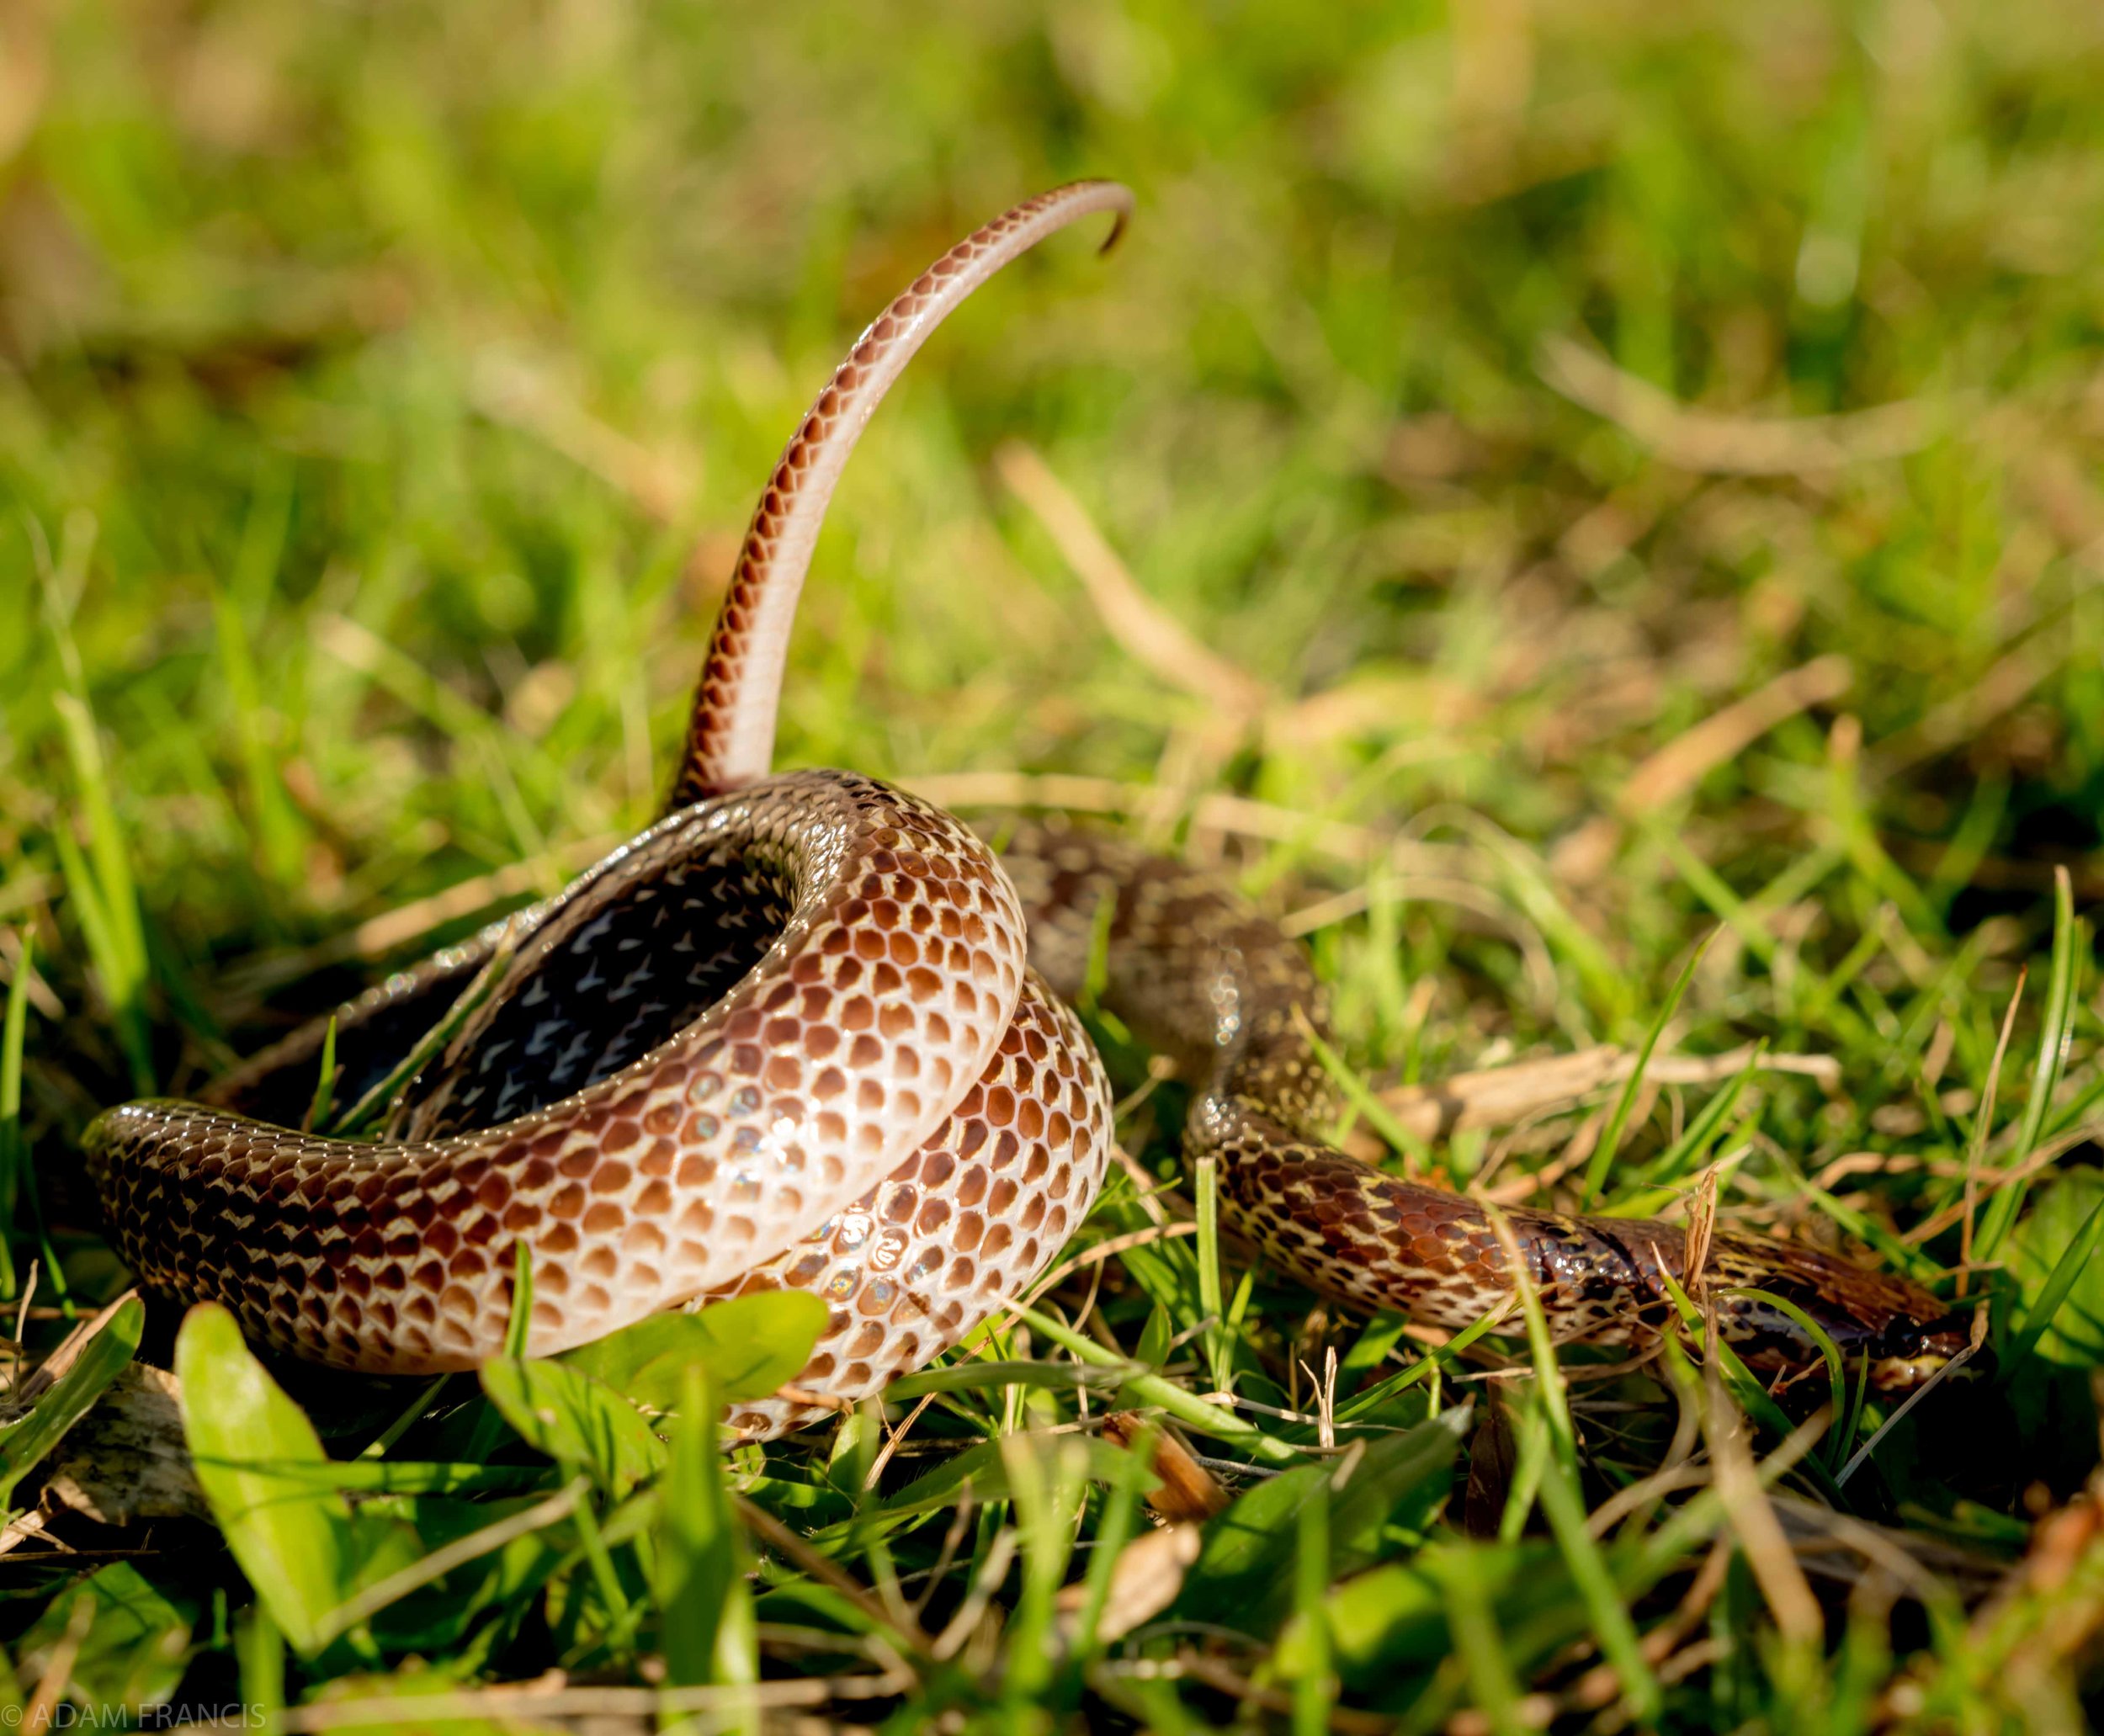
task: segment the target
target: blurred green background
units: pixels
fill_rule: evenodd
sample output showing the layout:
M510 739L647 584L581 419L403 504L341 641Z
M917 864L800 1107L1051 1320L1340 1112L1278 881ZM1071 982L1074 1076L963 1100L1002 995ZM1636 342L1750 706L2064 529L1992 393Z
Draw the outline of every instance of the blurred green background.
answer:
M1913 753L1889 817L1923 836L1947 836L1979 768L2013 779L2000 845L2041 807L2052 844L2091 846L2100 765L2104 290L2104 16L2091 4L1494 5L828 6L35 4L9 8L0 61L0 863L13 910L36 904L70 780L51 690L79 686L101 725L137 873L173 958L332 932L351 916L646 816L734 539L778 446L855 329L949 239L1028 191L1081 173L1127 178L1142 203L1127 242L1100 264L1077 236L1045 248L978 298L920 360L848 475L802 621L785 714L785 757L896 773L997 766L1140 775L1205 712L1118 651L1047 536L991 463L1005 439L1036 448L1163 608L1280 696L1358 695L1219 774L1300 806L1391 816L1457 799L1537 844L1582 820L1637 757L1766 677L1831 650L1850 657L1868 742L1903 736L2043 632L2037 680ZM1544 381L1543 342L1574 342L1687 403L1750 418L1914 404L1900 455L1761 477L1687 470ZM1723 804L1764 778L1788 810L1792 767L1754 762L1706 788ZM1817 759L1802 730L1762 752Z
M500 905L546 889L655 813L715 600L776 451L861 324L955 237L1030 192L1084 174L1128 180L1140 210L1107 260L1077 229L1008 270L938 335L870 430L823 539L790 665L782 757L922 779L951 796L1044 794L1028 775L1228 867L1316 948L1349 1059L1381 1085L1643 1035L1699 939L1722 922L1671 1033L1696 1053L1761 1039L1814 1061L1751 1095L1724 1201L1729 1221L1862 1242L1926 1271L1958 1261L1965 1176L2051 1147L2073 1174L1996 1192L1991 1235L2031 1302L2093 1208L2100 1020L2085 987L2040 1034L2041 974L2020 1010L1997 1118L1987 1083L2019 967L2044 962L2057 864L2082 908L2104 889L2104 10L2091 0L1294 4L1222 0L781 7L17 0L0 11L0 980L36 949L19 1116L0 1070L0 1208L19 1151L34 1153L54 1250L90 1295L117 1282L76 1183L77 1132L97 1107L151 1086L184 1090L290 1017ZM2091 1275L1971 1429L1892 1436L1877 1514L2014 1555L2033 1476L2064 1495L2094 1466L2104 1278ZM2044 1638L1947 1648L1938 1702L1986 1717L2104 1620L2096 1598ZM1522 1196L1578 1124L1570 1116L1497 1144L1474 1128L1432 1155L1449 1180L1509 1160ZM1679 1091L1644 1099L1624 1158L1650 1161L1687 1124ZM1745 1659L1679 1708L1688 1728L1759 1701ZM1122 1130L1136 1154L1174 1173L1151 1102ZM1104 1330L1138 1335L1145 1299L1113 1277ZM26 1192L8 1224L18 1278L39 1231ZM1780 1670L1773 1715L1828 1703ZM1862 1716L1889 1658L1835 1687ZM2072 1032L2062 1084L2031 1058ZM1753 1623L1743 1582L1717 1620Z

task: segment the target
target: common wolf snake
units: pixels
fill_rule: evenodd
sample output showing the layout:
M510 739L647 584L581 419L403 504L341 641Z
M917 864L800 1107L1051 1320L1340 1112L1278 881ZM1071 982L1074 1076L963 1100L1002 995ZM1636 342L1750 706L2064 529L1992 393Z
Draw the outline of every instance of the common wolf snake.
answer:
M377 1142L300 1133L325 1029L311 1025L193 1102L138 1101L105 1112L87 1134L88 1160L125 1261L160 1291L226 1303L254 1338L308 1358L369 1372L409 1373L472 1367L504 1345L519 1242L531 1256L530 1351L549 1354L697 1298L786 1285L820 1294L832 1314L801 1383L839 1399L861 1397L953 1344L1048 1265L1096 1196L1112 1139L1109 1091L1097 1054L1069 1007L1104 931L1102 1001L1194 1081L1183 1152L1217 1157L1225 1219L1274 1266L1343 1303L1451 1328L1474 1322L1513 1290L1505 1245L1484 1205L1353 1162L1324 1143L1336 1104L1308 1033L1322 1030L1322 993L1301 950L1218 879L1086 831L1024 823L995 852L955 819L912 796L848 771L769 773L778 696L792 618L827 502L863 427L932 327L1004 263L1079 216L1131 209L1122 186L1086 181L1029 199L959 243L913 283L863 334L788 445L757 508L714 630L669 812L545 904L380 985L336 1015L340 1101L385 1078L471 983L484 997L433 1059L396 1096ZM1793 1243L1719 1232L1706 1256L1723 1330L1752 1367L1776 1372L1808 1366L1820 1352L1794 1319L1742 1291L1765 1290L1802 1308L1887 1391L1913 1386L1964 1342L1941 1303L1917 1285ZM1560 1341L1628 1345L1656 1332L1687 1256L1679 1225L1513 1209L1506 1218ZM797 1414L777 1403L733 1416L747 1434L774 1432Z

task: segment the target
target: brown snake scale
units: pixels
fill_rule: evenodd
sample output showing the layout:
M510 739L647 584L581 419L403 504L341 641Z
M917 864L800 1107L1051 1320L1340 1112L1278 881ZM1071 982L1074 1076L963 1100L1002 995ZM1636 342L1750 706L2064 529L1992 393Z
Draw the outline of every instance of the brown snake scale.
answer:
M1107 1004L1194 1081L1185 1155L1217 1157L1227 1223L1276 1266L1343 1303L1459 1328L1510 1297L1508 1257L1484 1206L1358 1165L1323 1143L1337 1104L1304 1029L1322 1029L1322 995L1302 951L1217 879L1102 836L1045 824L1016 827L1001 854L929 804L848 772L769 774L778 690L797 598L831 491L876 404L934 325L1005 262L1082 214L1130 209L1122 187L1082 182L1021 204L945 254L868 328L793 438L762 498L712 636L671 813L548 901L383 985L337 1014L340 1102L383 1080L465 991L471 1006L438 1053L395 1096L377 1141L292 1132L311 1094L324 1026L309 1026L192 1102L141 1102L107 1112L88 1131L86 1153L122 1256L146 1283L182 1298L222 1301L258 1340L336 1366L398 1374L470 1367L502 1347L521 1244L534 1274L529 1350L540 1355L589 1340L662 1309L770 1287L803 1287L828 1302L829 1322L801 1383L834 1399L863 1397L952 1345L1046 1267L1094 1200L1112 1142L1110 1094L1097 1054L1070 1010L1108 901ZM1720 1233L1705 1270L1727 1287L1766 1290L1803 1308L1888 1391L1915 1384L1965 1341L1936 1298L1914 1284L1798 1245ZM1511 1211L1507 1223L1561 1340L1630 1345L1655 1334L1686 1259L1682 1229L1664 1224ZM1783 1311L1719 1288L1719 1325L1752 1367L1783 1374L1814 1362L1818 1351ZM806 1414L778 1400L733 1415L746 1436L776 1434Z

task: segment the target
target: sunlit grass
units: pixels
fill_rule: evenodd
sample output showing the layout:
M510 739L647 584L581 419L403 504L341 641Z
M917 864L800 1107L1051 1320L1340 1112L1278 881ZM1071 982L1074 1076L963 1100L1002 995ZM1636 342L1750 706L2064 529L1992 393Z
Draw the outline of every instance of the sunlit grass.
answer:
M115 1397L50 1448L51 1410L0 1429L49 1527L13 1526L0 1625L26 1692L191 1703L459 1692L464 1711L525 1716L494 1686L566 1672L545 1715L1078 1717L1348 1728L2076 1723L2104 1593L2077 1499L2097 1467L2099 1025L2091 929L2104 799L2104 35L2092 7L1485 5L1462 9L1094 4L911 16L874 9L159 7L108 0L0 20L0 1198L30 1361L123 1289L80 1174L77 1134L97 1108L152 1088L181 1092L391 965L545 890L655 813L714 601L757 488L810 392L874 308L954 236L1026 192L1081 173L1130 180L1142 210L1109 258L1063 239L995 284L939 335L871 430L824 537L791 663L782 757L896 776L995 809L1044 798L1219 867L1305 937L1328 984L1353 1149L1501 1201L1673 1214L1713 1175L1721 1222L1841 1245L1989 1306L1998 1372L1889 1420L1846 1366L1772 1399L1701 1343L1633 1372L1570 1352L1562 1393L1522 1311L1453 1340L1352 1319L1250 1266L1177 1156L1179 1093L1103 1018L1130 1153L1071 1254L1120 1240L879 1416L721 1456L691 1416L635 1484L527 1445L470 1382L420 1394L288 1374L372 1553L284 1602L235 1564L226 1516L100 1526L43 1489ZM1188 1553L1153 1529L1135 1460L1101 1432L1116 1408L1161 1419L1231 1506ZM497 1545L370 1611L464 1537ZM1131 593L1177 630L1137 635L1102 598ZM1601 1044L1622 1051L1573 1091L1548 1068ZM92 1341L68 1409L123 1360ZM169 1367L174 1322L154 1309L141 1356Z

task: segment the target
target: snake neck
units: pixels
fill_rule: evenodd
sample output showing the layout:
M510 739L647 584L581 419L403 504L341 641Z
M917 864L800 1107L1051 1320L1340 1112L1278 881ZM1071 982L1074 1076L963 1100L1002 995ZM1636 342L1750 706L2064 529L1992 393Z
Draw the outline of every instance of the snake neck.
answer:
M995 836L1025 909L1033 964L1065 999L1098 998L1147 1046L1170 1057L1196 1093L1184 1135L1187 1149L1199 1156L1224 1148L1254 1116L1290 1140L1320 1143L1338 1110L1339 1096L1310 1038L1326 1028L1326 997L1301 949L1214 875L1145 852L1122 841L1052 821L1022 821Z
M1143 1041L1172 1056L1196 1090L1182 1135L1187 1159L1217 1159L1224 1220L1282 1271L1354 1307L1403 1311L1418 1323L1458 1330L1512 1299L1515 1250L1558 1340L1643 1346L1674 1317L1689 1277L1684 1226L1513 1208L1499 1214L1476 1199L1402 1180L1347 1158L1326 1142L1339 1098L1320 1053L1325 1001L1303 951L1216 878L1144 853L1118 840L1050 823L1012 827L1002 854L1025 905L1033 964L1067 997L1090 989ZM1756 1371L1788 1373L1818 1366L1821 1348L1771 1296L1807 1313L1852 1361L1868 1356L1873 1383L1890 1392L1915 1383L1964 1343L1936 1299L1916 1285L1800 1245L1723 1233L1711 1240L1704 1272L1721 1332Z

